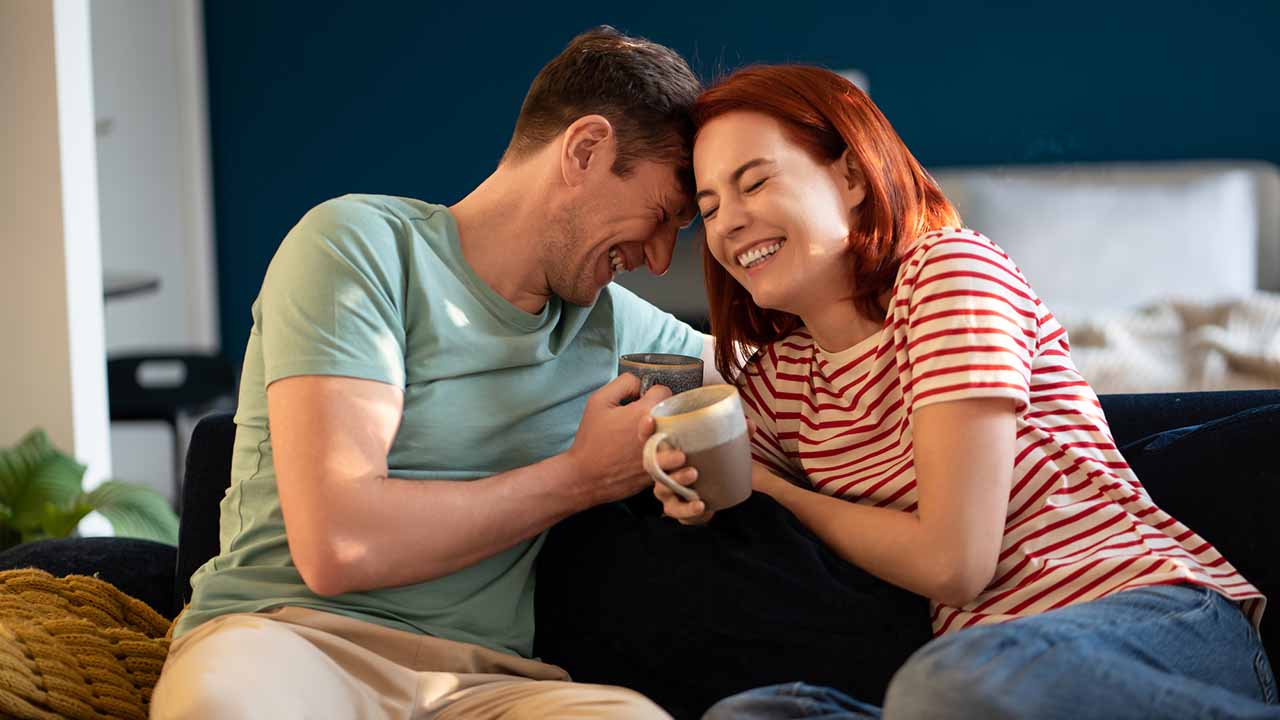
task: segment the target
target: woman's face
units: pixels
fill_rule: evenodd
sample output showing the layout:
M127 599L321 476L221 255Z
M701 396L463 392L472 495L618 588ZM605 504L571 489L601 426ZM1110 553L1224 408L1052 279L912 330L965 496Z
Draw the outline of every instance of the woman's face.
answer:
M750 293L756 305L805 317L810 312L852 294L852 274L847 253L853 210L866 194L860 172L850 172L845 155L829 164L814 160L804 149L787 138L780 123L768 115L738 110L715 118L700 129L693 152L698 206L704 221L709 249L718 262Z

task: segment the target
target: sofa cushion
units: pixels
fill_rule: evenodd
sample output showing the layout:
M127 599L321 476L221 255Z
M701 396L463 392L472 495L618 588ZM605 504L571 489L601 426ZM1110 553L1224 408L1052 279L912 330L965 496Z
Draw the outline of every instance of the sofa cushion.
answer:
M113 585L126 594L143 601L164 617L172 619L175 613L172 591L177 549L171 545L133 538L91 537L42 540L19 545L0 553L0 571L33 567L47 572L56 577L71 575L95 576Z
M930 638L927 601L875 578L840 559L771 498L758 493L737 507L718 513L707 527L690 527L634 509L637 503L606 505L581 514L554 527L540 556L537 575L535 652L545 661L563 666L576 681L618 684L636 689L659 703L677 718L695 718L718 699L757 686L798 680L831 686L863 699L880 702L890 677L907 657Z
M1280 597L1280 566L1275 555L1280 547L1280 526L1273 519L1280 502L1280 465L1275 456L1275 444L1280 435L1280 403L1247 409L1224 418L1154 434L1121 447L1121 451L1157 505L1209 542L1273 603ZM1262 623L1262 639L1270 657L1280 657L1280 623L1273 617L1276 607L1269 607Z

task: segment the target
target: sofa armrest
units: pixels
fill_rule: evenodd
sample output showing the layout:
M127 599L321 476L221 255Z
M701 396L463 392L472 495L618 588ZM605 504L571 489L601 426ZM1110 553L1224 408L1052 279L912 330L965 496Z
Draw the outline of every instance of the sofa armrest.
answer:
M1258 406L1280 403L1280 389L1270 390L1120 394L1103 395L1099 398L1111 429L1116 445L1121 448L1151 435L1175 428L1201 424Z

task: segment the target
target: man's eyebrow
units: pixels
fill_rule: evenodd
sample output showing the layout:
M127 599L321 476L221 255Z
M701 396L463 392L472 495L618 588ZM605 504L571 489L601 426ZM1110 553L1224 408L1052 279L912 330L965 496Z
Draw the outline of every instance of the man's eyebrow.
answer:
M730 175L730 183L737 183L745 172L756 166L775 162L770 158L761 157L750 160L740 166ZM695 196L695 203L705 196L715 194L714 191L708 189L697 192Z

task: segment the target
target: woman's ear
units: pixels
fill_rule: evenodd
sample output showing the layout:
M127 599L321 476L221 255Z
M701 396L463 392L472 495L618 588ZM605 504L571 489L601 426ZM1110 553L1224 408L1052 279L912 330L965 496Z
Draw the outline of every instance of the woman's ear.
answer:
M606 118L600 115L588 115L577 119L567 127L563 133L560 156L561 171L566 184L573 188L583 184L590 173L603 167L611 168L616 151L614 146L615 134L612 125Z
M866 184L865 177L850 149L846 148L834 165L843 183L842 188L846 198L846 204L851 210L860 206L865 199L866 193Z

